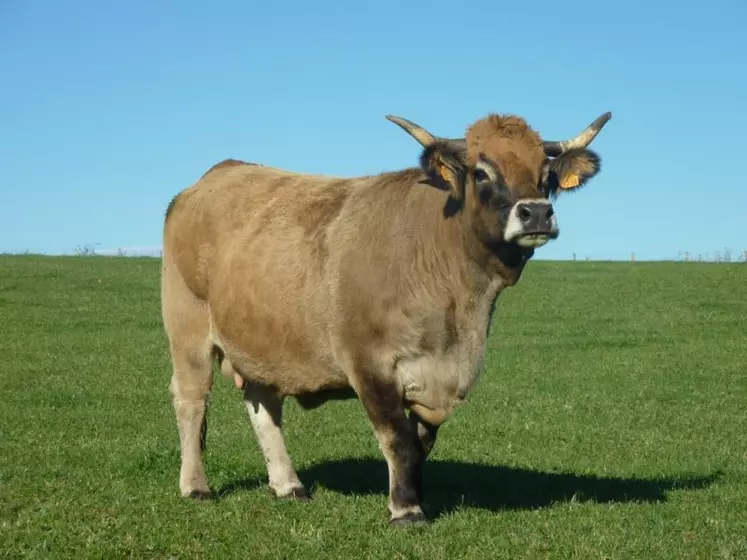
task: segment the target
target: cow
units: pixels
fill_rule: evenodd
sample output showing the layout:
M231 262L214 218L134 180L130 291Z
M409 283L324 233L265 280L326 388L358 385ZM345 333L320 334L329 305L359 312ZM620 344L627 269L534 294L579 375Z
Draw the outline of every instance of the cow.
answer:
M518 115L490 113L467 128L463 138L438 137L410 120L387 115L422 146L418 166L353 178L305 174L237 160L225 160L210 168L196 183L173 197L164 219L161 282L162 315L173 368L169 389L178 426L181 462L178 486L183 497L211 499L202 460L206 434L206 404L212 385L214 364L240 387L254 431L265 460L270 487L277 498L306 499L310 498L294 468L282 434L283 399L293 396L304 410L337 399L357 398L364 408L388 468L388 520L393 527L428 522L423 510L423 467L442 425L469 394L482 371L487 336L498 294L516 284L534 251L560 234L552 203L560 193L581 188L600 171L601 158L587 147L612 115L606 112L570 141L546 141Z

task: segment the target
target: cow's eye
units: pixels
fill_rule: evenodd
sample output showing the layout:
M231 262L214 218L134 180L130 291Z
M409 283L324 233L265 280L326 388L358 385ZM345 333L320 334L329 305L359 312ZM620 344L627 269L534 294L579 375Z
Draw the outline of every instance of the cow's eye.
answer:
M489 178L488 174L482 169L478 168L477 167L474 171L474 177L476 182L480 182L487 181Z

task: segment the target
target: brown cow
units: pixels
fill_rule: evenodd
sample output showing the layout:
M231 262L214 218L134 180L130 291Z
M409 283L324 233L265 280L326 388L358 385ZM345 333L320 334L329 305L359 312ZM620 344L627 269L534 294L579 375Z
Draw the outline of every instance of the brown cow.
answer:
M181 449L180 491L184 497L210 497L202 461L206 423L206 399L211 389L213 361L219 360L222 372L239 380L251 421L268 466L269 484L278 497L308 498L287 452L281 428L283 398L293 396L306 409L332 399L359 397L371 422L389 470L389 508L393 525L423 521L422 469L440 426L467 396L481 371L488 328L497 294L516 283L533 250L559 234L550 199L563 190L577 188L599 172L600 158L586 147L611 116L606 113L570 142L546 142L519 117L491 115L470 126L464 139L440 139L408 120L388 116L424 146L419 167L356 178L307 175L231 160L220 162L170 203L165 223L162 280L162 310L174 368L170 387L177 419Z

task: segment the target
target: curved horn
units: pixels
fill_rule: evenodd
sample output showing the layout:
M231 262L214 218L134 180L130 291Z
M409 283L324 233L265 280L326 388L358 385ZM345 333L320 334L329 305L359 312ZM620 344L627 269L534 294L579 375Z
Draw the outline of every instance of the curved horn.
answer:
M583 131L575 137L564 141L543 141L543 147L547 156L556 157L561 155L570 149L579 148L584 148L590 144L608 121L611 119L611 112L606 112L594 121Z
M428 147L437 142L445 142L451 145L458 150L466 150L466 138L455 138L451 139L435 136L420 126L404 118L386 114L386 118L399 126L418 141L424 147Z
M429 147L437 142L437 138L429 132L420 126L404 118L391 115L386 115L386 118L399 126L418 141L423 147Z

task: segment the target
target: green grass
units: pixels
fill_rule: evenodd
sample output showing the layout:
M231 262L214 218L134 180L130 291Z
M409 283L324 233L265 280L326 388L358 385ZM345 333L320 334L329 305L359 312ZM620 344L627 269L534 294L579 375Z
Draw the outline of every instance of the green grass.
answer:
M212 399L206 466L210 485L221 493L218 502L194 503L178 496L178 439L168 391L170 364L160 320L158 259L4 256L0 260L0 557L356 558L747 558L747 266L739 264L531 263L519 285L500 296L490 341L486 371L468 402L445 424L426 470L428 527L410 530L390 530L386 509L386 468L362 409L357 401L336 402L306 413L291 401L286 408L286 438L300 475L315 497L305 504L273 500L266 485L264 465L239 395L231 381L217 376Z

